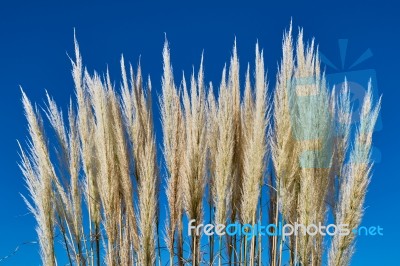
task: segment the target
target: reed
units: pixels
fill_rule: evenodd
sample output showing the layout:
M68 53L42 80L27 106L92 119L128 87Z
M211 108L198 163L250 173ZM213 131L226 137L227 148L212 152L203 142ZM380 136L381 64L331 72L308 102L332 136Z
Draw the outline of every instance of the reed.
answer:
M330 89L320 65L319 53L313 41L304 42L302 28L294 41L291 24L283 36L281 61L278 68L275 85L269 97L263 53L256 44L254 65L248 64L242 85L236 39L228 66L223 67L221 81L216 91L205 81L202 56L198 73L193 72L188 85L184 74L178 86L175 80L171 61L169 43L165 41L163 52L163 73L159 97L160 111L153 114L153 91L150 78L143 79L140 64L136 71L121 58L121 84L116 88L109 74L90 73L83 66L78 44L75 38L75 58L71 60L76 99L70 101L66 116L47 91L45 106L41 109L31 103L23 90L22 101L28 126L27 144L19 144L21 161L19 165L27 186L28 196L23 198L36 221L42 264L52 266L67 260L70 265L227 265L322 265L324 256L328 256L328 265L336 266L349 265L355 249L355 235L315 236L301 232L289 236L269 235L267 242L259 231L255 236L205 236L193 229L188 237L186 221L194 220L195 227L207 221L214 225L270 223L276 225L326 225L331 214L336 224L347 224L350 229L360 226L364 211L363 206L368 185L372 177L371 147L374 127L380 110L381 99L374 103L370 84L363 102L359 124L354 137L350 133L352 120L349 84L345 81L343 87ZM158 116L162 121L162 139L157 140L154 121ZM165 229L160 233L160 212L166 209ZM59 241L64 246L66 255L54 254ZM162 147L162 157L157 154L157 145Z

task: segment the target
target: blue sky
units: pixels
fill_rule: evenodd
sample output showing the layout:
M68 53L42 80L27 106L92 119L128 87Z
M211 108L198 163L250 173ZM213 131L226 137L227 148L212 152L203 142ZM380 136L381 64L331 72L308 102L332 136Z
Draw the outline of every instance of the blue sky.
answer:
M193 65L197 66L203 50L206 79L218 83L224 63L229 59L235 36L242 68L249 62L253 62L254 48L257 39L264 51L269 80L273 85L277 64L280 59L282 34L292 18L295 29L299 26L304 27L306 38L315 37L321 51L337 68L326 65L326 72L334 80L345 75L352 76L362 87L373 74L376 94L384 94L381 116L381 127L375 134L376 165L367 198L364 225L379 225L384 227L384 237L360 237L357 242L357 249L352 265L395 265L395 255L399 247L399 231L397 227L399 215L399 147L400 51L399 8L388 1L305 2L265 3L266 1L246 1L241 4L231 1L214 3L206 1L192 2L159 3L155 1L147 4L118 1L108 4L93 1L60 3L39 3L14 1L11 5L1 1L0 8L0 116L1 121L0 144L0 258L9 254L21 243L35 240L34 222L18 193L26 193L20 172L17 166L18 159L16 139L23 140L27 132L20 99L20 84L32 100L42 104L46 89L64 109L73 93L73 84L70 72L71 66L67 54L73 55L73 31L75 27L85 65L91 70L105 70L107 66L115 79L119 78L119 61L121 53L135 65L140 55L144 74L151 74L154 89L159 92L162 66L161 55L165 32L171 44L171 55L175 73L179 76L182 70L189 74ZM0 263L0 265L40 265L37 245L23 245L16 254ZM346 56L341 57L339 39L348 39ZM365 60L350 68L367 49Z

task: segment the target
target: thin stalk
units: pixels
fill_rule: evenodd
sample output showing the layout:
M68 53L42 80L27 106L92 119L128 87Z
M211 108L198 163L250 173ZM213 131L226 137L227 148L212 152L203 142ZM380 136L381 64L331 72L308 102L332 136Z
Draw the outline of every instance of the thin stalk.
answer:
M249 252L250 260L250 265L254 266L254 261L255 245L255 238L252 234L251 240L249 241L251 241L250 246L250 254ZM254 226L254 218L253 221L252 225Z
M209 245L210 254L210 263L213 259L214 255L214 235L210 235L209 238L210 247ZM211 202L209 205L209 209L210 215L209 224L212 224L213 210ZM212 197L210 196L209 196L210 198Z
M192 251L192 265L196 266L197 265L196 256L197 251L196 250L196 236L197 235L193 234L192 239L192 246L193 244Z
M297 259L298 254L297 256L298 252L297 250L298 242L298 237L294 237L296 238L295 243L295 252L294 256L295 255L294 260L294 264L295 266L297 265L298 257Z
M78 251L78 257L79 265L81 265L85 266L86 264L84 259L83 258L82 247L80 242L79 239L77 243Z
M169 265L172 266L174 265L174 253L172 252L170 252L169 261L170 262Z
M262 265L262 240L260 230L258 230L258 257L257 262L258 260L258 265ZM261 225L262 221L262 195L263 195L262 191L262 187L261 186L260 200L259 207L259 222Z
M158 265L161 266L161 258L160 245L160 241L159 226L159 222L157 218L157 226L156 224L157 232L157 239L158 255Z
M236 239L236 234L231 238L232 250L232 254L230 254L230 259L232 255L234 259L230 260L230 264L228 265L232 265L232 262L234 266L235 265L237 264L237 254L236 250L237 246Z
M292 235L290 237L290 266L296 265L294 263L294 257L295 257L293 248L295 245L295 237L296 236Z
M284 238L282 237L280 239L281 241L280 242L279 257L279 262L278 266L281 266L282 260L282 254L283 246Z
M244 250L243 237L241 237L240 242L240 252L239 265L243 265Z
M178 227L178 242L178 264L179 266L183 266L183 235L182 224L179 224Z
M252 239L252 246L251 251L252 249L251 256L251 265L255 265L256 261L257 247L257 242L258 236L253 236Z
M279 228L278 227L279 211L278 200L280 196L279 193L279 189L280 185L278 180L278 184L277 189L278 189L276 193L277 193L275 201L276 206L275 207L275 228ZM274 242L273 247L274 247L273 260L273 266L276 266L276 262L277 256L276 251L277 253L277 238L278 240L277 234L275 234L274 238ZM278 232L274 232L276 233Z
M84 246L84 249L86 253L86 260L88 260L89 262L88 262L89 264L87 265L92 266L94 265L92 264L90 264L90 263L88 251L87 244L87 239L84 234L84 230L82 225L81 230L81 232L83 239L82 241Z
M96 265L99 266L100 266L100 244L99 233L100 235L99 226L97 222L95 224L95 234L96 250Z
M95 255L93 247L93 242L94 244L92 237L92 236L96 235L94 234L93 233L92 227L92 223L90 220L89 225L90 226L89 233L90 247L91 265L93 266L95 265L94 261Z
M91 206L90 202L91 198L90 196L87 197L88 203L88 208L89 226L89 233L90 249L91 265L94 266L94 257L93 246L92 237L93 233L92 228L92 222L90 218L91 216ZM89 195L91 195L88 192L86 193ZM83 231L83 228L82 229Z
M244 242L244 265L247 265L247 240L248 242L247 237L246 235Z
M70 265L73 265L68 244L65 230L63 226L62 227L62 222L60 217L58 215L57 217L59 221L60 227L60 228L63 238L63 239L67 253L68 258Z
M223 265L222 264L222 236L219 236L219 266Z

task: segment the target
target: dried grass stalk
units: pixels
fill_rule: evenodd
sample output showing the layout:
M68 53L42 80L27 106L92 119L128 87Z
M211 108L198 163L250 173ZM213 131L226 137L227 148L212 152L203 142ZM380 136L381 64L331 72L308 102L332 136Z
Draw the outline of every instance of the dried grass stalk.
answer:
M374 107L371 88L371 83L369 83L367 92L365 96L361 111L360 120L360 125L356 133L355 144L351 151L349 164L344 167L342 174L343 180L340 192L340 198L337 210L336 217L338 224L347 224L350 230L357 228L360 224L364 211L363 207L368 184L370 183L372 163L370 158L371 154L372 135L381 105L381 98ZM350 260L354 252L354 245L355 235L351 233L345 236L335 235L332 241L332 245L329 252L329 265L340 266L350 264Z

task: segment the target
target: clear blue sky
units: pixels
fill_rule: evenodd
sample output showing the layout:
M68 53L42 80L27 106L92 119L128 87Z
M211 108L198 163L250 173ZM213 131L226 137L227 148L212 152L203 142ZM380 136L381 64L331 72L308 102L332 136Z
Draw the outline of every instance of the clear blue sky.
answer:
M379 160L374 169L374 173L367 198L364 225L380 225L384 227L384 237L359 237L352 265L398 265L399 233L398 229L400 184L399 126L400 92L400 27L399 8L390 2L383 1L326 1L322 2L278 1L268 4L264 1L243 1L242 5L231 1L215 3L207 1L185 1L166 4L153 1L148 4L134 4L127 1L116 1L112 4L105 4L95 1L56 3L51 4L14 1L11 5L2 1L0 5L0 115L1 122L0 141L0 258L12 252L19 243L35 240L34 222L31 215L26 215L27 210L19 194L26 192L20 171L17 166L18 156L16 139L23 140L27 132L20 99L19 84L23 87L32 100L42 103L45 88L65 108L73 92L73 83L70 73L71 65L66 53L73 55L73 30L75 26L85 65L90 69L105 70L108 64L112 77L119 79L119 60L122 52L130 62L136 63L140 55L144 73L151 75L154 89L159 92L162 66L161 55L165 32L170 42L174 69L177 75L183 70L190 73L193 63L197 66L204 49L206 79L218 83L223 65L229 58L233 41L236 35L240 60L245 65L248 61L253 62L254 46L257 39L264 50L269 79L273 85L277 64L280 58L282 34L292 17L295 29L299 26L304 27L307 39L314 36L322 52L338 69L326 65L326 73L333 75L343 75L352 71L361 71L354 77L361 83L366 83L369 73L376 73L376 92L383 95L383 102L381 120L382 127L375 135L375 144ZM12 257L3 261L0 265L40 265L37 245L25 245ZM338 44L338 39L348 39L347 52L343 69ZM373 56L350 69L349 68L369 48Z

